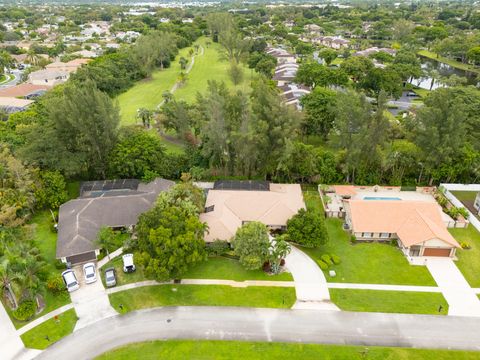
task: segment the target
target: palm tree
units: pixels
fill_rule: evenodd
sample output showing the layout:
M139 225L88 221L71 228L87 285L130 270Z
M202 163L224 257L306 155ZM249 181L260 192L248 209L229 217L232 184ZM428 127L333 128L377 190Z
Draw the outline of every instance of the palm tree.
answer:
M12 304L15 310L18 306L18 302L12 285L18 281L18 274L14 270L14 263L7 256L1 257L0 266L0 290L2 294L8 297Z
M29 50L27 53L26 62L31 65L33 66L37 66L38 65L40 60L40 56L33 51L34 50Z
M19 266L18 281L20 286L22 290L22 300L34 300L38 294L44 290L44 283L42 280L44 273L45 263L39 260L37 256L30 255L25 257L20 260Z
M4 74L5 69L7 69L7 71L11 69L13 65L13 59L10 54L5 51L1 51L0 54L0 73Z
M185 70L188 62L186 58L182 57L181 57L179 61L179 63L181 67L182 70Z
M137 118L141 119L144 127L146 128L150 128L150 124L152 119L153 114L152 111L149 110L145 108L139 108L137 111Z

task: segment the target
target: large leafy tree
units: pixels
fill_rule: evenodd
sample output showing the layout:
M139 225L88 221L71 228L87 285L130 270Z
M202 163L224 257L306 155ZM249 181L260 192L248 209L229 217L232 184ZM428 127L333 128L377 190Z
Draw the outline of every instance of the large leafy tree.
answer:
M0 147L0 226L13 227L21 225L27 220L34 208L35 204L35 196L34 192L36 187L34 172L28 168L24 166L20 160L14 157L6 146Z
M310 210L300 209L299 212L287 221L287 230L286 234L287 240L307 247L317 247L326 244L328 241L328 235L323 215L319 212Z
M269 260L269 251L270 243L267 229L265 225L259 222L248 222L238 229L233 240L233 246L236 254L239 258L240 263L248 270L260 269L265 262Z
M311 135L311 134L320 135L326 138L332 128L334 119L334 108L336 93L332 90L320 87L316 87L311 93L306 95L301 98L301 103L303 107L305 115L303 127L305 133Z
M40 208L58 209L62 203L68 200L68 194L66 190L66 183L64 177L57 171L40 171L38 175L40 182L40 186L37 186L35 190L36 206Z
M111 152L109 158L109 174L115 177L122 178L143 178L147 172L154 172L160 175L164 175L165 153L165 149L158 135L154 133L149 132L138 127L127 127L121 129L119 136L119 140Z
M69 176L84 176L105 178L107 168L107 159L117 140L117 129L119 122L119 109L106 94L98 90L93 82L88 81L80 85L73 83L57 88L43 100L43 114L39 121L27 129L27 142L21 150L22 156L28 161L43 168L51 170L58 170Z
M173 193L166 192L161 194L153 208L140 216L136 229L138 238L135 247L138 252L139 263L144 267L145 274L159 280L166 280L179 277L188 270L189 266L205 259L205 246L203 238L207 227L199 219L198 206L189 198L180 199Z

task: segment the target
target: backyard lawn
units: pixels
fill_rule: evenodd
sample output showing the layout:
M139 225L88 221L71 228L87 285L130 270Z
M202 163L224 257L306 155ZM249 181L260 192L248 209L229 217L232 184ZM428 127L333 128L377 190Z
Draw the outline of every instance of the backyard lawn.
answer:
M474 201L478 192L476 191L451 191L452 194L459 200L463 202L464 201Z
M438 293L409 292L405 291L388 291L368 290L346 289L329 289L332 302L336 304L341 310L348 311L373 312L396 313L402 313L444 315L448 314L448 305L442 294Z
M27 348L39 349L41 350L46 348L62 338L72 333L77 320L77 316L74 309L71 309L59 315L57 319L53 318L46 321L30 330L22 335L21 338Z
M458 260L456 264L471 287L480 287L480 234L474 226L470 225L466 229L459 228L453 228L449 229L450 232L459 243L465 242L471 246L471 249L457 249L456 253Z
M316 261L324 254L334 254L340 257L341 263L330 268L336 271L336 277L329 277L328 271L324 271L327 281L333 282L385 284L436 286L436 284L425 266L411 266L399 249L394 245L378 243L362 243L350 244L350 234L342 229L342 219L328 218L326 224L330 241L325 245L318 248L301 248ZM318 192L303 192L307 208L312 209L321 209L322 204Z
M348 359L391 360L467 360L480 359L480 352L441 350L436 350L405 348L352 346L305 344L267 342L221 341L174 340L156 341L133 344L113 350L97 357L97 360L124 360L139 359L146 360L169 359L185 359L192 358L193 353L195 359L222 359L241 360L245 359L254 360L284 359L295 360L311 359L340 360Z
M228 286L206 285L182 285L162 285L142 287L115 293L109 295L110 301L113 307L118 311L122 313L140 309L164 306L240 306L274 308L290 308L294 303L296 299L294 288L271 287L258 287L236 288ZM119 306L121 303L123 307L122 311Z
M206 261L194 265L187 273L182 276L183 279L226 279L238 281L251 280L288 281L292 281L293 279L290 273L286 272L276 275L270 275L261 270L245 270L238 260L230 259L223 257L209 257Z

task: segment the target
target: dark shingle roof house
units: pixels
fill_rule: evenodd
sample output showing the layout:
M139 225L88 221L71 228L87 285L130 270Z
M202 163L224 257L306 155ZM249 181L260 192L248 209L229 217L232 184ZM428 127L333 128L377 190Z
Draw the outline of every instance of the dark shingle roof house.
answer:
M175 183L164 179L158 178L149 183L142 183L137 180L122 180L87 182L82 184L80 198L69 201L61 206L59 211L58 234L56 257L67 263L74 264L94 260L99 253L99 248L95 243L99 231L102 227L121 228L127 228L135 226L140 215L152 207L160 193L169 190Z

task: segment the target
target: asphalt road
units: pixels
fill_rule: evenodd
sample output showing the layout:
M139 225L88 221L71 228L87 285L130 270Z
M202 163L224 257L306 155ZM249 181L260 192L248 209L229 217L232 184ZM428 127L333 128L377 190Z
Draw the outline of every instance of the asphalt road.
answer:
M166 307L133 312L126 315L111 317L79 330L55 344L39 355L36 359L91 359L111 349L131 343L159 339L193 339L263 341L361 345L368 346L391 346L425 348L480 350L480 321L476 318L441 316L411 315L343 312L331 312L304 310L287 310L225 307Z

